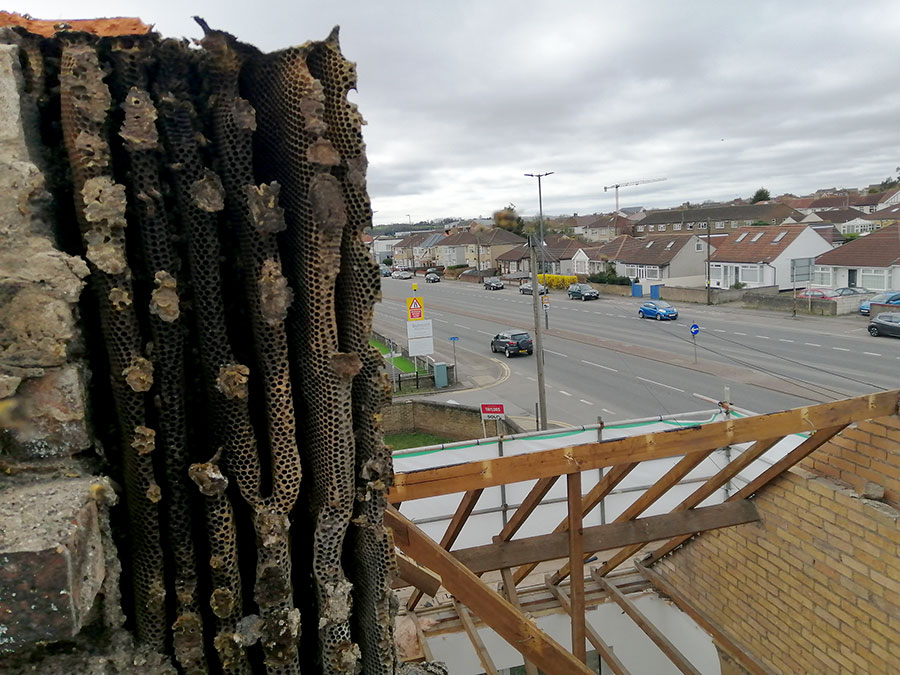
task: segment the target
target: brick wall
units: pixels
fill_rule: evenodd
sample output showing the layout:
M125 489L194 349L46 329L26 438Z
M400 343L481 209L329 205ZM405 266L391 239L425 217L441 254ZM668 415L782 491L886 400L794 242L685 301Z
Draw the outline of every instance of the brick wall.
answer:
M753 497L761 517L760 522L704 533L655 566L695 606L760 661L779 673L900 673L900 513L889 504L863 498L845 483L799 468L786 473ZM897 416L864 423L845 431L808 460L806 465L855 485L879 479L896 499L900 461L900 420Z
M404 431L418 431L457 441L484 437L479 409L473 407L418 400L409 400L400 402L395 402L383 410L383 427L385 433L394 433ZM514 421L508 420L500 424L502 432L507 435L519 433L523 431ZM489 436L497 435L494 422L488 420L486 427Z

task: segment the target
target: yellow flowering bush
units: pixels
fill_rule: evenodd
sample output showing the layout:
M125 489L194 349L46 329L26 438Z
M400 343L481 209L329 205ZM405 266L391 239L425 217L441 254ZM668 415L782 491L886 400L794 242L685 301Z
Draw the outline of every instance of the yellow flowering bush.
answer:
M578 282L578 277L573 275L538 274L539 283L540 283L550 289L567 289L570 285Z

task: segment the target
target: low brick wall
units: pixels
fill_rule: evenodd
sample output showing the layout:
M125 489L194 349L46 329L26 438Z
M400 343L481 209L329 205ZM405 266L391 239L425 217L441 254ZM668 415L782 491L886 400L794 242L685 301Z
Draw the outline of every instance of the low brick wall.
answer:
M383 410L383 427L385 433L410 432L414 431L427 433L457 441L484 437L480 413L480 409L474 407L419 400L394 401L394 403ZM505 436L523 432L522 428L510 419L499 422L500 430ZM486 424L488 435L495 435L495 423L489 420Z
M707 296L707 288L693 288L664 285L660 290L661 298L671 302L686 302L700 304L706 304L709 300L710 304L717 305L741 300L747 292L745 289L711 288ZM754 289L752 293L770 295L778 292L776 287L765 287Z
M749 308L771 310L792 313L823 316L834 316L838 314L836 302L831 300L797 298L796 302L790 293L775 295L754 293L745 293L743 300L744 306Z
M591 283L590 285L596 289L602 294L630 297L631 295L631 285L617 285L611 284Z
M893 416L863 423L842 433L808 458L804 465L817 473L799 468L786 473L753 497L761 517L759 522L703 533L654 567L717 626L769 668L778 673L897 672L896 644L900 643L900 513L896 509L900 479L900 418ZM886 503L859 497L868 480L884 486Z

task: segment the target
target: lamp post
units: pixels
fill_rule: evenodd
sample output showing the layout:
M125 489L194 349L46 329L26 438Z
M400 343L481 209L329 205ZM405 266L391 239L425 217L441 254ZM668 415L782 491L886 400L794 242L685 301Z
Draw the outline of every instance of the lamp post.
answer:
M546 262L545 243L543 227L542 204L542 189L541 180L542 178L553 174L555 172L547 172L539 174L527 173L524 176L536 178L538 183L539 203L539 226L541 249L541 254L542 270L546 275Z
M532 294L535 334L535 339L534 343L537 367L538 393L538 425L540 429L547 429L548 425L546 392L544 377L544 355L541 325L539 317L540 295L540 285L537 272L537 258L535 254L535 239L531 237L531 249L530 262L532 281ZM543 228L542 201L541 178L553 174L553 171L540 174L525 174L525 176L537 178L539 198L539 224L541 255L544 270L546 274L546 251Z

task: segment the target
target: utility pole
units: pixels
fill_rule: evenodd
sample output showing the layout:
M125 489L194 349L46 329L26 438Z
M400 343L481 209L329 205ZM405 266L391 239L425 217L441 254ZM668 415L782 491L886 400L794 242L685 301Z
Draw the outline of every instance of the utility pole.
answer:
M542 343L542 329L540 319L540 299L537 268L537 257L535 249L535 237L531 237L530 264L531 269L534 327L534 347L537 365L538 407L538 429L543 430L547 429L547 407L544 374L544 355Z
M710 239L709 220L707 217L706 225L707 223L706 234L706 269L707 305L711 305L711 288L710 265Z
M539 224L540 240L541 248L542 270L546 275L546 249L543 226L542 205L542 191L541 180L542 178L553 174L555 172L545 172L547 173L538 174L526 173L525 176L537 178L538 183L539 201Z

